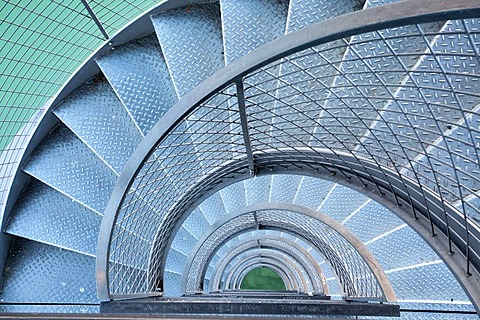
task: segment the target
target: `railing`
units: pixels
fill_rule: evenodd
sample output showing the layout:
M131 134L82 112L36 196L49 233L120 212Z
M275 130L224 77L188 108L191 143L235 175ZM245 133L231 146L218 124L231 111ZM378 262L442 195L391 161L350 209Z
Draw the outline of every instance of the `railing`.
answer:
M319 265L320 261L316 261L306 249L301 247L301 245L281 235L275 235L262 233L249 237L249 241L241 243L234 243L235 247L231 250L227 250L228 254L220 255L219 261L213 265L208 287L205 286L206 275L203 281L203 293L223 291L227 289L225 280L225 276L233 261L239 258L240 255L255 248L269 248L283 252L292 257L301 264L305 271L311 284L312 289L309 293L329 295L329 289L323 271ZM217 252L222 252L222 248L219 248ZM234 238L229 243L235 240Z
M192 208L211 192L252 173L260 175L275 172L287 172L325 177L335 175L338 182L364 187L377 197L411 212L413 218L427 218L432 235L440 231L447 236L446 248L439 247L443 258L453 264L462 263L465 274L479 278L474 269L480 267L480 231L475 221L480 215L479 209L475 204L479 197L480 176L478 143L479 93L479 54L476 42L479 35L477 20L456 20L443 24L446 19L467 19L480 16L480 1L423 0L409 1L362 11L311 26L272 42L242 58L201 84L181 101L155 126L136 151L119 180L105 215L99 240L97 278L100 299L111 299L119 295L135 296L161 291L161 277L152 282L148 270L163 270L167 250L174 231ZM151 250L136 250L134 234L140 235L149 242ZM479 293L466 277L457 272L472 296L479 297ZM443 252L459 252L454 260ZM139 270L134 277L131 270Z
M228 216L213 225L211 230L206 230L203 237L199 239L197 247L192 249L183 274L182 288L187 294L204 290L203 280L211 260L222 244L239 234L259 228L267 230L271 229L289 233L306 241L319 251L331 265L342 287L345 297L349 299L378 300L391 302L396 301L393 291L380 265L364 245L342 226L331 219L315 211L294 205L268 203L247 207L236 215Z

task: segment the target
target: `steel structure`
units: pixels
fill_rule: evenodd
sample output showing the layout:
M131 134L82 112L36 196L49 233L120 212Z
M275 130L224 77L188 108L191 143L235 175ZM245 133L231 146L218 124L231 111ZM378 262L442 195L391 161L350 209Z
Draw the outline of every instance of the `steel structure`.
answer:
M255 236L249 237L251 240L237 245L234 250L232 250L227 254L221 257L217 263L213 268L212 274L213 276L208 288L203 288L208 292L215 292L227 289L225 276L228 274L234 260L239 258L241 254L256 248L271 248L289 255L301 264L312 286L310 293L319 293L329 295L329 290L323 272L317 261L301 246L290 240L277 235L271 235L259 234Z
M234 0L206 1L167 1L148 9L154 3L131 1L122 6L81 0L49 6L42 0L22 4L2 3L2 93L0 143L1 265L3 276L0 309L4 312L97 312L100 301L161 296L182 291L200 293L221 279L235 289L249 268L267 263L285 277L290 274L289 288L307 289L309 280L324 277L331 289L340 281L339 298L393 301L398 293L401 312L444 312L468 318L480 309L480 121L478 71L480 67L480 1L408 0L395 4L393 0L342 0L337 2L301 0L249 0L241 7ZM286 250L278 245L256 251L269 253L268 260L248 258L219 269L219 258L250 234L238 230L263 228L286 231L276 240L306 245L319 264L309 269L296 258L285 264ZM281 302L269 303L271 314L289 310L301 316L305 304L322 313L330 306L342 315L397 315L396 305L350 305L345 301L322 305L303 301L287 307ZM119 312L146 310L177 313L182 302L150 304L147 299L141 303L103 302L102 311ZM393 238L392 250L407 251L401 243L414 242L419 253L404 256L405 263L381 250ZM412 287L408 279L418 269L417 282L443 283L445 290ZM189 312L207 312L202 301L186 300ZM241 301L225 313L242 313ZM411 229L420 234L437 253L423 243ZM257 315L260 309L252 302L248 310ZM225 301L215 302L219 310L227 307ZM391 218L394 211L406 224ZM323 197L314 207L311 197ZM308 184L322 188L310 190Z

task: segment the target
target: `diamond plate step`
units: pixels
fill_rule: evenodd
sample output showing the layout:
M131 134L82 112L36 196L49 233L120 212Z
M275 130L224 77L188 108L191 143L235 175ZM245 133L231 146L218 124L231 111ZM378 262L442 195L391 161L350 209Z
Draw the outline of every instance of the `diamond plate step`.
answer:
M244 183L246 198L246 204L249 205L260 203L268 202L270 192L272 176L258 176L251 179L245 180Z
M314 132L317 137L325 135L341 138L353 135L359 137L363 136L367 131L366 127L370 126L377 116L377 110L384 108L385 101L402 83L407 73L416 63L416 57L413 53L422 54L427 48L427 41L419 36L417 26L406 26L353 36L350 40L349 45L337 72L337 75L330 86L336 97L331 92L324 106L320 118L319 125ZM425 33L437 32L442 28L442 23L422 24L422 28ZM366 6L370 7L388 4L399 0L369 1ZM406 38L383 41L383 37L387 38L402 36ZM348 143L351 147L355 147L356 140L352 139ZM339 141L334 144L335 147L343 147L344 143ZM409 53L409 55L401 57L396 56ZM375 72L375 70L385 70L385 72ZM388 90L383 84L389 84ZM391 56L381 57L386 53ZM410 33L417 36L408 36Z
M12 211L6 232L13 235L53 245L58 247L75 251L92 256L96 255L98 233L100 228L101 218L98 214L90 210L37 180L33 180L26 189L20 196Z
M384 270L388 270L426 263L438 260L439 258L437 254L430 247L412 228L405 227L389 233L375 241L366 243L368 249L372 252L379 262Z
M369 201L366 205L362 207L350 217L343 225L350 230L356 237L364 243L404 224L404 222L398 218L395 214L378 203L374 201Z
M231 185L225 188L220 191L221 198L227 214L232 214L246 206L246 202L245 187L243 181L242 182L238 182Z
M6 262L3 285L0 295L1 302L42 303L98 303L95 281L95 258L32 241L16 237L13 242Z
M166 297L178 297L182 295L181 286L182 279L182 275L177 273L176 273L166 270L164 274L164 278L163 278L165 286L163 295Z
M166 270L179 274L182 274L186 263L187 261L187 256L179 251L174 249L170 249L168 253L165 269Z
M172 240L171 248L172 248L184 254L184 255L188 255L196 244L197 240L192 234L191 232L187 230L184 226L181 226L175 235L175 237L173 241Z
M177 102L177 98L171 78L164 58L162 52L155 35L151 35L146 37L138 39L118 47L110 53L97 59L98 64L129 113L143 134L146 135L150 130L167 111Z
M305 176L299 186L299 190L296 197L294 201L295 204L301 205L312 209L317 210L321 204L325 199L334 186L335 184L329 181L311 177Z
M241 57L253 50L285 34L289 0L244 0L240 2L235 0L220 0L225 51L225 62L228 64Z
M270 202L292 203L299 190L300 182L301 184L302 177L298 175L276 175L272 177L271 185Z
M480 209L478 193L480 182L480 172L478 168L480 153L478 146L480 143L480 106L477 106L472 113L465 113L465 118L462 117L456 124L451 124L443 134L444 137L438 139L430 146L426 150L430 156L434 158L434 171L424 156L416 156L414 166L415 170L421 174L426 185L432 186L437 176L442 189L441 192L445 198L455 203L460 203L460 206L456 205L457 209L461 207L461 202L465 201L465 211L467 215L475 219L480 220ZM462 182L460 186L461 194L457 182L451 181L457 177ZM472 136L470 136L469 128L471 129ZM455 195L450 192L455 192Z
M327 196L322 204L318 209L322 213L327 215L340 222L345 219L369 199L367 197L352 189L336 184L334 188L331 193Z
M345 14L362 9L364 5L365 0L291 0L289 10L287 26L287 32L292 32L300 29L306 26L339 16Z
M221 196L221 192L217 192L209 197L204 201L200 204L199 208L210 225L212 225L222 217L226 216L228 214L226 206L228 201L224 201L223 197ZM203 232L204 230L200 231Z
M346 49L341 41L334 41L293 55L283 61L278 71L282 79L278 84L276 97L283 102L276 101L273 106L273 113L278 116L273 119L272 131L281 130L290 126L281 118L293 119L298 112L297 108L309 115L310 119L306 118L303 126L313 128L318 124L314 119L318 119L321 101L327 97L329 91L322 88L317 81L312 81L311 67L316 66L314 74L322 74L322 82L329 86L337 72L335 67L344 55ZM287 32L292 32L309 25L362 9L364 0L338 0L334 1L324 0L291 0L290 4L287 27ZM307 130L297 130L295 136L302 140L308 141L311 137ZM271 132L267 137L260 139L271 144L280 145L283 144L275 139L275 133ZM311 97L299 95L299 92L312 92ZM323 55L319 54L310 54L305 56L306 52L310 53L317 51L324 51Z
M113 171L86 146L83 142L64 126L60 125L50 134L34 152L26 165L23 169L25 172L57 190L80 202L100 214L103 214L117 177Z
M423 55L412 69L409 76L404 79L402 88L395 92L395 97L399 102L392 102L387 106L388 111L382 112L382 116L393 124L388 127L376 123L372 126L377 139L383 140L386 150L395 153L393 143L397 146L397 142L393 140L395 136L400 136L410 148L404 151L408 157L414 158L419 152L423 152L422 146L433 142L441 136L442 132L449 132L449 123L463 121L462 115L455 109L461 107L465 110L472 110L480 101L470 96L456 100L452 93L448 93L444 90L427 89L419 90L418 86L427 87L434 86L438 83L442 83L442 88L449 88L449 81L452 85L454 91L480 90L480 83L478 79L462 75L477 71L480 66L478 59L472 56L464 56L456 58L448 55L442 56L440 55L451 52L468 52L472 50L470 42L467 36L452 36L447 33L464 29L462 22L458 21L449 21L442 29L439 36L436 36L430 44L431 50L438 55L437 59L428 51L428 55ZM466 23L469 30L478 30L480 26L480 20L467 20ZM415 134L402 125L406 122L419 130L417 132L423 143L419 143ZM398 115L398 109L410 115L407 119ZM406 165L405 155L397 160L400 164ZM449 73L448 80L440 73L442 69ZM472 37L476 44L479 40L478 34L474 33ZM441 120L437 123L432 120L432 113ZM373 140L371 144L374 148L379 147ZM428 100L428 105L422 102ZM467 151L461 149L460 153Z
M432 301L432 300L453 302L458 301L469 301L469 300L462 288L458 283L455 277L444 263L437 263L417 267L391 271L386 270L387 276L392 285L399 300L417 300ZM419 287L423 290L418 290Z
M54 114L97 154L101 158L113 168L117 174L121 173L126 163L142 138L141 134L119 99L106 80L103 76L97 76L84 84L65 100L54 110Z
M202 211L197 207L188 217L184 222L182 225L185 229L189 231L197 240L210 225L207 219L204 215Z
M169 69L171 74L176 91L179 97L184 95L205 79L224 66L223 50L221 28L220 9L218 3L208 3L210 4L193 5L189 7L172 10L151 17L157 36L159 40Z

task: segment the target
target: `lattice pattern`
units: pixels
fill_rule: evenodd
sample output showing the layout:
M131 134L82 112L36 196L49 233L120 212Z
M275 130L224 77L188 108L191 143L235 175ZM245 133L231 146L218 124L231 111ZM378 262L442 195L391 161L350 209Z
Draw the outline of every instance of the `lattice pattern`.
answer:
M449 235L454 229L457 243L464 244L477 264L480 258L474 249L480 242L474 220L480 217L478 204L480 180L480 165L478 147L480 142L479 101L479 19L464 20L413 25L366 33L309 48L282 58L243 77L245 88L246 118L252 153L256 171L264 173L279 170L321 172L339 175L364 184L371 183L379 194L392 193L398 202L412 206L414 217L420 211ZM153 241L154 254L150 256L150 268L157 268L165 258L161 253L172 229L180 217L180 212L218 184L224 182L222 178L248 171L233 85L210 98L209 102L198 105L157 145L134 178L117 214L117 226L129 221L137 221L134 227ZM116 241L120 231L114 226L111 248L112 256L123 254L123 244ZM222 164L233 160L229 173L219 170ZM120 294L111 280L111 292ZM382 1L371 1L372 6ZM129 293L141 293L138 289Z
M130 192L125 197L121 212L117 219L117 224L124 229L115 228L112 238L111 260L119 262L126 260L134 260L137 267L143 270L159 267L159 258L164 251L169 234L157 234L157 230L170 229L176 221L177 217L169 217L164 214L176 203L185 202L178 199L188 195L188 191L200 181L207 172L219 169L229 161L243 158L244 150L242 137L237 134L240 130L239 120L235 113L230 117L231 112L236 110L236 98L224 93L213 98L194 111L172 131L164 142L160 143L153 154L144 164L139 172ZM111 265L110 274L116 276L110 278L112 292L119 293L142 292L147 289L146 284L147 279L130 279L127 270L123 270L121 265ZM128 234L123 230L129 230L142 235L149 241L155 242L156 252L150 261L149 252L129 249ZM122 283L131 281L131 292L122 292L119 287L126 288ZM147 291L156 289L150 286ZM236 131L232 132L232 126Z

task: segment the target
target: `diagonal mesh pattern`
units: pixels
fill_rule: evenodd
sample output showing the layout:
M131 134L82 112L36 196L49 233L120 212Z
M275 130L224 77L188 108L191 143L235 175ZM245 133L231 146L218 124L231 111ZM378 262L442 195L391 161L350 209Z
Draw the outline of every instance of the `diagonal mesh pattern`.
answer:
M221 86L232 85L210 97L207 104L193 98L194 113L189 111L178 117L167 135L158 136L160 143L155 145L131 182L117 213L110 250L111 255L138 255L143 269L149 269L150 283L140 289L140 280L134 285L139 287L127 293L142 293L156 290L161 276L155 273L166 257L162 253L175 227L184 218L182 214L209 192L227 182L224 177L237 178L248 171L248 159L253 163L255 172L261 174L281 171L339 175L341 179L373 189L379 195L391 194L393 203L408 206L415 218L420 214L429 220L432 234L439 230L447 235L451 251L455 244L467 258L466 269L469 274L470 265L480 266L480 257L476 248L480 247L480 210L478 206L480 179L479 148L480 144L479 93L479 19L468 19L409 25L357 34L349 37L318 41L308 49L300 46L275 56L276 61L242 61L251 63L251 68L231 68L233 75ZM152 253L124 252L119 226L124 224L131 225L131 230L148 236L152 242ZM235 92L244 86L245 99L238 102L240 110L245 110L246 116L239 116ZM110 293L123 293L111 280ZM346 285L345 291L355 295L358 288ZM123 275L109 275L122 281ZM243 84L236 89L234 82ZM345 274L351 273L348 269L342 269ZM207 115L217 112L215 118ZM228 170L225 161L231 161Z
M168 240L169 233L158 233L158 230L170 230L178 217L164 214L180 203L187 202L183 197L189 196L189 190L203 179L208 174L226 165L230 161L243 158L245 149L241 142L240 127L237 110L236 98L228 93L231 88L226 88L225 92L214 97L195 110L171 132L165 140L159 144L149 158L144 163L124 200L121 211L115 223L123 228L115 228L112 235L110 260L118 262L129 261L133 262L137 268L144 270L160 268L159 262ZM112 291L118 294L148 292L156 289L156 283L148 284L148 278L130 278L127 270L120 264L110 264L110 283ZM127 230L144 236L155 248L150 262L149 252L130 248Z
M235 234L247 229L255 227L255 221L262 228L271 228L294 234L305 239L320 251L331 264L334 269L347 297L384 298L384 294L378 280L360 253L340 234L334 229L321 221L303 214L291 211L270 209L272 210L261 210L236 217L221 225L212 233L208 237L196 251L192 253L192 261L188 266L185 288L186 293L201 291L204 272L208 266L212 255L219 247L223 243ZM250 223L244 223L246 219Z

